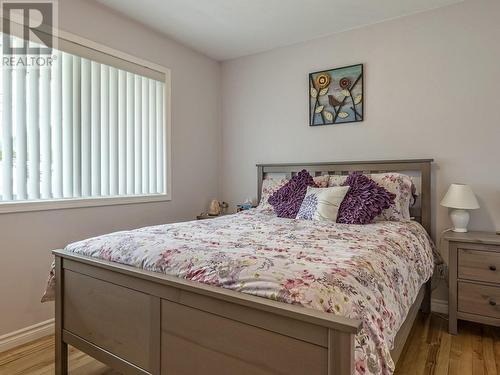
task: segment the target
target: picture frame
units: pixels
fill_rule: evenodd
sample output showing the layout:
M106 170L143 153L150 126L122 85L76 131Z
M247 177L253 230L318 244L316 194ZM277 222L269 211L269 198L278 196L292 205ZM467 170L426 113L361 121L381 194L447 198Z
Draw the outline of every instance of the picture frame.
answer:
M364 121L364 67L362 63L348 66L313 72L309 74L309 126L315 126L345 124Z

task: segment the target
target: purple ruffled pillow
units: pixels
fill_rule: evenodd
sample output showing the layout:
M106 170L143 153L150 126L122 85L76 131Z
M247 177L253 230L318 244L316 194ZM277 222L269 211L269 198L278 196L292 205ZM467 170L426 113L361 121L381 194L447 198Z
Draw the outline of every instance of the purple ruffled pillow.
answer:
M306 193L308 186L317 187L311 175L306 170L302 170L283 186L271 195L267 202L272 205L278 217L287 218L295 218L299 210Z
M395 195L379 185L373 180L359 172L354 172L349 175L347 179L342 185L345 186L350 186L349 190L340 206L337 219L337 223L352 224L368 224L385 209L389 208L394 203Z

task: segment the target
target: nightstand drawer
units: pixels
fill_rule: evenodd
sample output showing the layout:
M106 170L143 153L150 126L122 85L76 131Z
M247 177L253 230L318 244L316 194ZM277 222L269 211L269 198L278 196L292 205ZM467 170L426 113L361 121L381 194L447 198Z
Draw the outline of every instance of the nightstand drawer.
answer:
M498 283L500 284L500 253L465 249L458 249L458 278L479 281Z
M458 311L485 316L496 318L500 318L500 287L488 286L479 284L464 282L458 282Z

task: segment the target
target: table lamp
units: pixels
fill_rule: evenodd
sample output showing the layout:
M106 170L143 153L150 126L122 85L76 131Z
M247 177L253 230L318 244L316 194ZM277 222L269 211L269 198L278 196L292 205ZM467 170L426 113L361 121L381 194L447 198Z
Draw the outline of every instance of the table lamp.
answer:
M450 217L454 227L453 232L468 232L467 227L470 217L468 210L474 209L478 209L479 205L473 192L469 185L455 183L450 185L449 189L443 198L440 204L445 207L454 209L450 213Z

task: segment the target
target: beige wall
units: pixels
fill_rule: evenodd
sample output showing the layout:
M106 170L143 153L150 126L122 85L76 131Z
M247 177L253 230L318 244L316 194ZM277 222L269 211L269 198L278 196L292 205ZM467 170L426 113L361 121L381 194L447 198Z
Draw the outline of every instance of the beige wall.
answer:
M450 183L459 182L471 184L479 199L482 208L471 214L471 228L486 230L500 229L500 93L500 2L496 0L470 0L463 3L263 53L226 62L222 66L223 127L222 180L223 199L235 203L256 194L256 162L283 162L423 158L435 158L433 173L433 226L435 234L449 225L447 210L437 205ZM349 65L365 63L365 122L332 126L308 127L308 72Z
M61 0L60 5L60 28L165 66L172 68L172 100L173 200L167 203L103 207L0 215L0 335L51 318L53 312L51 304L38 304L51 259L50 249L62 247L68 242L112 231L160 223L191 219L222 191L221 197L234 203L256 194L256 162L318 161L432 157L436 159L434 170L434 232L449 225L446 209L440 208L438 203L449 183L456 181L471 183L483 207L472 214L471 228L487 230L500 229L500 122L496 112L500 106L500 97L497 92L500 81L500 22L500 3L495 0L470 0L460 4L224 63L221 76L219 64L107 9L84 0ZM365 64L366 119L363 123L312 128L308 126L307 89L307 74L313 71L361 62Z
M164 203L144 204L10 214L0 214L0 335L46 320L54 316L52 303L41 305L39 301L45 282L51 259L50 250L62 247L69 242L111 231L168 222L191 219L207 206L210 199L218 196L218 187L220 136L220 64L206 57L163 37L100 6L81 0L61 0L59 4L60 28L95 41L168 67L172 69L172 95L173 201Z

